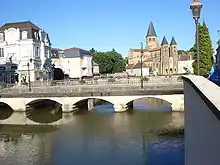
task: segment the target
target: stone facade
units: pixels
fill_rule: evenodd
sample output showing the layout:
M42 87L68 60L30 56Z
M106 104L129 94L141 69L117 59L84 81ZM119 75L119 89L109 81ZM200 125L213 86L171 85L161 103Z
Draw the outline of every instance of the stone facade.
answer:
M153 73L160 74L169 74L178 73L178 51L177 44L173 36L172 41L171 39L170 45L167 41L166 37L164 37L161 44L159 44L157 36L152 22L150 22L146 38L146 46L143 50L142 58L143 62L144 63L148 66ZM129 50L128 61L128 65L134 65L139 62L141 61L141 49L131 49Z
M46 32L29 21L25 22L7 23L0 27L0 64L12 63L17 65L18 81L19 83L23 80L28 80L28 69L30 72L30 81L34 81L43 78L42 73L44 70L44 65L47 59L50 58L51 48L51 44L49 36Z

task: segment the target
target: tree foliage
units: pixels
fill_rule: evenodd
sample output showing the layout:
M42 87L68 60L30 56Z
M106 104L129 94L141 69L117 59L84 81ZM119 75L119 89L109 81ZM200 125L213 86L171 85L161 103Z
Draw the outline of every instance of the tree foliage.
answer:
M124 71L125 67L125 61L121 55L113 49L112 51L105 52L101 52L95 51L94 49L92 50L91 50L93 58L93 59L99 66L100 73L104 74L107 73L115 73Z
M200 64L200 75L206 77L208 77L210 70L213 64L213 56L214 50L213 50L210 36L209 31L207 27L205 22L202 23L204 24L199 24L199 46ZM195 45L189 50L192 52L194 52L194 58L195 60L193 64L194 73L196 74L198 70L197 67L197 58L196 45Z

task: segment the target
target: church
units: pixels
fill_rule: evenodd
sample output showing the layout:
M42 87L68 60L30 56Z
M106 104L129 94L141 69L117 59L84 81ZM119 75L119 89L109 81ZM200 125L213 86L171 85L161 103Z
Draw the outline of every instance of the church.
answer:
M178 73L178 52L177 43L174 37L173 36L170 43L169 44L166 38L167 37L163 37L161 44L159 44L157 35L152 20L149 25L146 37L146 46L143 50L142 57L143 65L148 67L150 71L151 72L158 75L167 74L173 74ZM130 49L129 51L128 60L128 64L126 68L132 70L133 67L137 65L137 63L140 63L141 59L141 53L142 49L138 48L140 49Z

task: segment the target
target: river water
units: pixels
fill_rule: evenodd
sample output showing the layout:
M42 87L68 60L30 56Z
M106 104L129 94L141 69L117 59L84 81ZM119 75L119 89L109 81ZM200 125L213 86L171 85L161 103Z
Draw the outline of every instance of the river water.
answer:
M47 126L8 126L4 125L0 126L0 165L73 165L159 165L184 165L184 140L183 136L175 133L170 133L166 134L167 130L175 130L183 127L184 114L180 112L162 111L147 111L140 108L129 112L121 113L114 113L108 109L108 105L100 106L93 112L88 112L75 115L73 121L67 125L57 127Z

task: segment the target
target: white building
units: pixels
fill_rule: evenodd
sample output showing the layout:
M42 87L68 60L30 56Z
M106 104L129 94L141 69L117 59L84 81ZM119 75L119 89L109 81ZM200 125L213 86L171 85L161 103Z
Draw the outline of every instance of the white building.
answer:
M28 82L28 68L30 72L30 81L34 81L42 78L46 59L50 58L51 50L51 44L49 36L46 32L29 21L25 22L7 23L0 27L0 64L11 63L17 64L18 81L21 82L22 80ZM29 68L27 67L29 62Z
M69 78L76 78L89 77L93 76L93 70L92 57L91 52L78 48L72 48L63 50L55 48L53 48L52 51L52 62L55 66L55 68L61 68L64 73L64 74L69 76Z
M182 74L187 72L193 74L194 72L193 66L192 66L194 61L193 56L193 54L186 54L184 53L180 55L178 61L178 73Z
M99 73L99 66L96 62L92 61L92 66L93 64L92 68L93 66L93 75L99 75L100 71Z
M131 64L126 66L126 71L129 75L130 76L141 76L141 63L139 62L134 65L132 64L131 66ZM144 76L149 76L149 68L145 65L147 64L143 63L142 68L143 77Z

